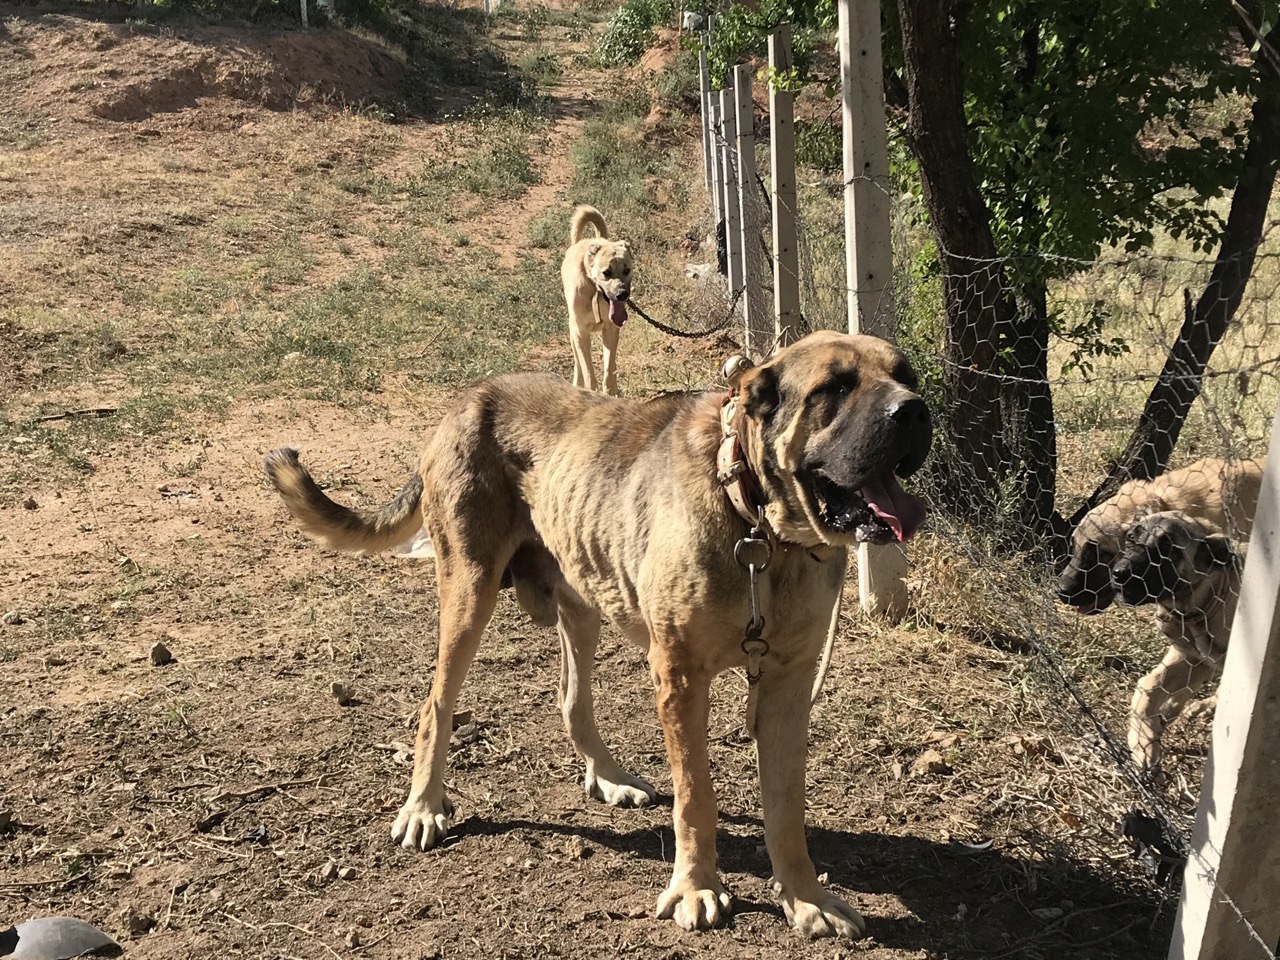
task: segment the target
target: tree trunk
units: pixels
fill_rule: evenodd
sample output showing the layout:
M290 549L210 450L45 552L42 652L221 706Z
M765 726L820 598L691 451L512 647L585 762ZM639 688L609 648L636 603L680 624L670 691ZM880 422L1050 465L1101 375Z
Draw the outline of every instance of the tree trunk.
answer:
M943 375L945 406L942 419L954 448L954 460L946 465L948 492L959 502L993 503L1000 481L1013 465L1005 440L1001 396L1001 331L1007 331L1014 317L1014 304L1008 294L989 223L990 214L975 182L964 105L963 75L952 25L953 5L937 0L899 0L907 106L906 136L920 167L923 192L937 244L942 273L947 325Z
M1127 479L1150 479L1165 470L1193 402L1200 395L1204 374L1216 346L1224 336L1243 297L1254 263L1280 161L1280 77L1260 52L1260 87L1252 109L1249 138L1211 278L1193 309L1189 290L1184 322L1125 449L1097 489L1080 506L1071 519L1072 527Z
M1025 547L1050 537L1066 538L1065 522L1055 509L1057 454L1052 391L1048 382L1049 322L1046 284L1042 281L1031 281L1022 286L1017 299L1017 314L1011 337L1011 376L1004 381L1002 392L1003 417L1010 451L1018 468L1019 520Z

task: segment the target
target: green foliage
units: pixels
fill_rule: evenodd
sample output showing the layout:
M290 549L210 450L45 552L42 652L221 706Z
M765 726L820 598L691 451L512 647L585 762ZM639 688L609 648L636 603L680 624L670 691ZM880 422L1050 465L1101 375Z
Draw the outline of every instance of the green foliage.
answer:
M670 20L674 14L673 0L627 0L609 21L597 42L595 50L598 62L605 66L620 66L636 62L652 41L654 28Z
M826 172L843 170L843 158L842 129L838 124L820 120L802 120L795 123L795 137L796 159L798 165L814 168Z
M1232 185L1246 141L1240 114L1255 82L1236 33L1236 16L1229 7L1190 0L1156 4L1145 0L1122 0L1104 5L1096 0L981 0L956 7L966 114L976 182L989 211L992 233L1009 282L1020 295L1074 272L1109 248L1148 249L1159 231L1206 251L1215 247L1224 225L1213 203ZM793 22L798 39L834 44L835 0L765 0L757 6L732 5L720 15L708 58L715 77L746 56L764 54L768 30L783 20ZM1068 365L1086 368L1091 358L1113 354L1124 346L1105 334L1106 311L1069 319L1048 314L1049 331L1075 347ZM800 161L825 170L839 169L839 129L818 124L797 124L797 148ZM898 188L920 195L921 187L913 159L902 139L891 141L891 165ZM901 31L896 3L883 4L885 64L890 71L902 71ZM798 78L830 87L838 78L823 74L802 49L796 55Z
M653 78L655 98L661 103L672 108L678 108L690 113L696 113L700 110L698 61L695 53L689 50L680 50L669 69L657 73Z
M733 66L749 56L766 57L768 33L785 22L793 26L793 59L796 77L810 77L815 47L830 43L830 33L837 20L836 0L763 0L757 5L731 4L728 8L716 14L716 29L708 54L708 64L713 86L722 86Z

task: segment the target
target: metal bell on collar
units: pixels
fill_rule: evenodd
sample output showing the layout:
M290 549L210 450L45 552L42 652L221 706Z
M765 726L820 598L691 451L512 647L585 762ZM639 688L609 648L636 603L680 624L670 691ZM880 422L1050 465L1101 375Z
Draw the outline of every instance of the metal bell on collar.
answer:
M721 375L729 384L731 388L736 388L742 376L755 365L750 358L741 354L736 354L729 357L724 363L721 370Z

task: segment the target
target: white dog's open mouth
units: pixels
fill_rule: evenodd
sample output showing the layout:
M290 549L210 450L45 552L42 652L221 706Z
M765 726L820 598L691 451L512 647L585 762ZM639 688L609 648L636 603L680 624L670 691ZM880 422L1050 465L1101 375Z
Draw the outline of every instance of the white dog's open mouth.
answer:
M609 306L608 311L609 318L617 327L621 328L627 319L627 311L623 302L618 300L613 299L605 295L607 301Z

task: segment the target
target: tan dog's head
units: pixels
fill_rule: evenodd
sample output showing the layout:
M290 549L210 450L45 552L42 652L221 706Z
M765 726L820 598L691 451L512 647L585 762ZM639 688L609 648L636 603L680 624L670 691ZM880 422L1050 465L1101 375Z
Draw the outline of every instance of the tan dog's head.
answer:
M889 343L876 337L821 331L809 335L744 374L737 383L737 399L749 422L744 443L767 499L765 511L771 526L784 539L806 545L847 545L857 541L884 542L909 539L924 521L924 505L900 487L897 478L911 475L924 463L932 439L931 417L923 400L916 394L917 378L905 356Z
M588 276L608 301L610 320L620 328L628 317L624 303L629 299L631 292L632 254L630 243L625 240L600 239L589 242L584 259L584 266Z
M1196 601L1196 592L1215 585L1217 574L1238 565L1239 556L1228 538L1211 526L1177 511L1161 511L1142 517L1128 531L1122 548L1112 567L1112 577L1120 600L1129 605Z

